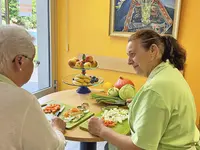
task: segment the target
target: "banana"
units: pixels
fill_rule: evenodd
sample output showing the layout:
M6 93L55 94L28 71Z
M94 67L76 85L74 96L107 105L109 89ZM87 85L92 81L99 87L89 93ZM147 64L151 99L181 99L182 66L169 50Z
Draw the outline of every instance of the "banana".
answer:
M91 77L87 75L84 75L84 79L92 80L91 79Z
M84 83L84 79L79 78L75 77L74 80L81 83Z
M77 81L74 80L72 81L74 85L80 85L81 86L83 84Z
M73 78L73 82L72 80L73 84L81 86L81 85L85 86L90 85L91 77L87 75L79 74L78 74Z
M85 77L84 82L89 83L90 83L90 79L86 78Z
M87 86L89 84L85 82L81 84L84 86Z
M85 77L85 75L81 74L79 74L74 77L77 78L84 79Z
M88 79L89 79L91 78L87 75L79 74L75 76L75 78Z

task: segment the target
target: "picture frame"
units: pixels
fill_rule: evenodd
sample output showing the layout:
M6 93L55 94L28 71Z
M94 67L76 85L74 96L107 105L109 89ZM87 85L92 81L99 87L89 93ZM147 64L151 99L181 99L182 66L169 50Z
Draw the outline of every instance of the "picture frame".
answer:
M138 30L143 29L151 29L159 33L159 34L170 35L174 37L175 38L177 38L179 25L181 6L181 0L110 0L110 23L109 34L110 36L127 37L134 33Z

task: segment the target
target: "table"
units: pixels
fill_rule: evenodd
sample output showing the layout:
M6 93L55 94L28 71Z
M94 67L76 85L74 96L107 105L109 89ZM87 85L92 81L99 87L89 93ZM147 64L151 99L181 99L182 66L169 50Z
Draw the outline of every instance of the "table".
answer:
M40 104L42 104L52 100L56 100L56 101L60 102L73 106L77 106L85 102L89 103L91 112L97 113L101 111L101 109L104 105L97 104L95 100L90 99L90 98L89 94L78 94L75 89L71 90L67 90L54 93L50 94L39 99ZM72 129L68 130L66 130L65 136L66 140L79 141L81 142L80 149L83 150L96 150L96 142L104 141L104 140L98 137L91 135L89 132L81 130L78 125ZM92 92L100 92L100 90L95 89L91 89Z

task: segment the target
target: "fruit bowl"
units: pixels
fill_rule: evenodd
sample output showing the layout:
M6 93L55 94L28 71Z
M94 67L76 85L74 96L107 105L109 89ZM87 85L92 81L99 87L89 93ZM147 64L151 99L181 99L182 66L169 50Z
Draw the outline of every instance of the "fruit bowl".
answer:
M99 77L98 78L97 76L98 80L97 82L91 82L93 83L89 82L93 79L89 79L88 78L88 82L85 82L87 79L84 80L83 77L78 78L78 76L76 75L80 75L84 76L86 75L78 74L73 74L65 77L64 77L62 81L64 82L62 83L64 83L71 86L87 86L85 87L96 86L102 84L104 82L103 78ZM94 76L87 76L91 78L92 77ZM77 82L72 82L75 81ZM76 80L73 80L74 79Z
M97 67L85 68L81 68L71 67L72 69L83 70L94 70L98 68L98 65Z
M76 57L72 58L68 60L68 64L71 68L75 69L79 69L90 70L97 68L98 64L98 63L93 57L88 55L87 57L84 53L82 56L82 59L80 59Z
M79 59L75 57L68 60L68 65L73 69L81 70L81 74L77 74L71 75L68 76L63 79L63 83L64 83L71 86L78 86L77 93L83 94L87 94L91 92L89 88L87 87L92 86L96 86L103 83L104 82L103 78L94 76L89 76L86 74L86 70L93 70L98 68L98 62L91 56L86 56L84 53L82 56L82 59Z
M103 78L99 77L86 75L80 74L71 74L73 75L69 75L62 79L63 83L68 84L66 85L81 87L77 89L77 93L84 94L90 93L91 92L89 88L87 87L93 86L97 86L103 83L104 82Z

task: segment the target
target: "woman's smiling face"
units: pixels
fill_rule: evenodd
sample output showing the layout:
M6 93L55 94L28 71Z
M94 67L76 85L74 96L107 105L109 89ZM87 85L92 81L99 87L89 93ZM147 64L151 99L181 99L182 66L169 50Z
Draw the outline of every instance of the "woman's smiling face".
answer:
M150 51L143 48L141 44L140 39L138 39L128 42L126 52L127 50L128 60L128 64L133 66L133 67L136 72L136 74L140 75L145 76L147 77L149 72L149 70L151 67L150 63L149 63L151 60L151 55Z

